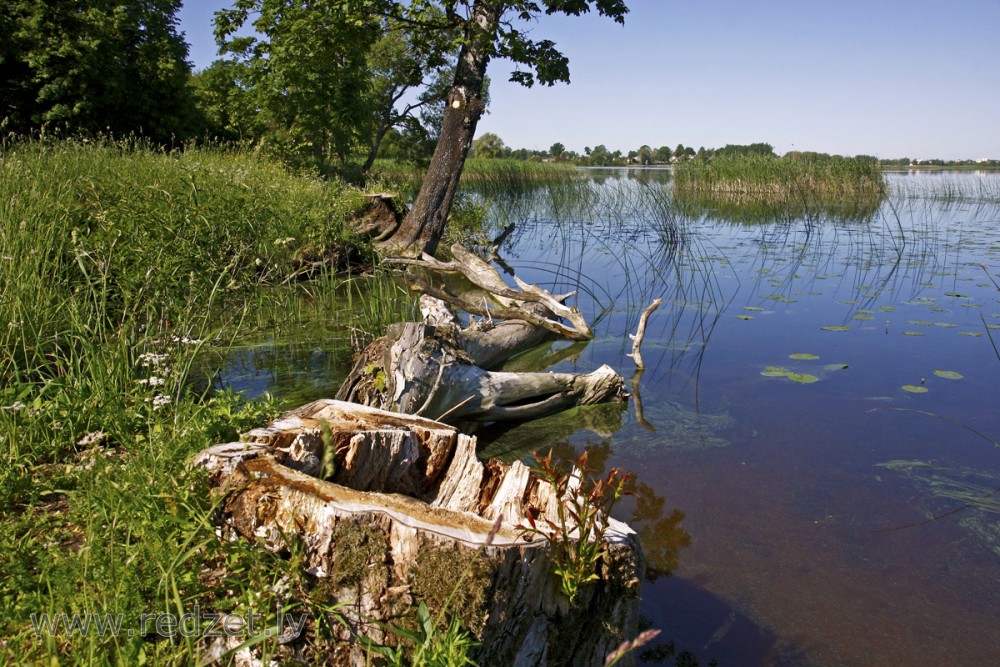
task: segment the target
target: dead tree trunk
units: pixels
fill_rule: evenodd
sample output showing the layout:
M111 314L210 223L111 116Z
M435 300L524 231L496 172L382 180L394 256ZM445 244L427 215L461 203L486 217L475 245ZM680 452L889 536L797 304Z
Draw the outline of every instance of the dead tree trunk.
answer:
M424 272L412 274L424 294L420 301L425 323L405 323L391 326L386 336L375 341L363 352L337 394L338 399L454 423L526 420L548 415L576 406L624 399L624 380L607 365L589 374L549 373L514 373L495 370L501 363L552 336L589 340L593 335L580 311L562 303L569 295L556 296L543 289L514 278L520 289L508 286L490 265L457 245L452 247L453 261L441 262L431 257L403 262ZM463 328L442 299L484 319ZM465 286L448 290L446 275L462 277Z
M344 611L349 627L342 628L343 653L326 658L341 665L365 665L365 653L356 640L361 637L393 646L399 639L383 628L420 601L457 617L480 643L474 658L482 665L601 665L608 652L637 632L639 591L645 567L634 531L611 519L606 554L596 570L600 579L586 588L577 605L570 609L554 577L546 539L530 540L517 528L529 511L538 518L552 517L561 501L550 485L534 476L523 464L479 463L475 453L475 439L437 422L336 401L318 401L287 414L268 427L248 433L245 442L215 446L199 454L195 463L207 468L215 486L226 493L221 516L225 530L260 541L273 551L284 552L292 535L305 545L306 568L317 577L327 579L337 601L351 601ZM327 480L318 478L324 460L333 464Z

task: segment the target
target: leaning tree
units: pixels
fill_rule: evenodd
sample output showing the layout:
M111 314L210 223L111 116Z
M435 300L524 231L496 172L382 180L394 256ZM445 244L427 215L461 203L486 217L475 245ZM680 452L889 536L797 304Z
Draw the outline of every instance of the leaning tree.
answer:
M488 65L493 58L505 58L516 64L510 80L529 87L536 82L548 85L569 81L568 59L551 40L530 39L525 26L542 14L561 14L577 16L593 10L622 24L628 9L624 0L415 0L404 2L384 0L379 9L417 32L456 31L459 35L459 55L438 142L420 191L411 209L397 229L382 243L383 249L393 253L412 256L434 252L445 230L447 218L478 123L485 109L484 84Z

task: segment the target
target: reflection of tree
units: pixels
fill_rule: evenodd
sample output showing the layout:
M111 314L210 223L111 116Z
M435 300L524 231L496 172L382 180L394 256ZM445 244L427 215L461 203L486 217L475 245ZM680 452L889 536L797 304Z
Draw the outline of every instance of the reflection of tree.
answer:
M685 516L684 512L674 508L665 516L665 498L658 496L650 485L640 483L636 492L636 507L630 523L638 533L647 559L647 577L653 581L659 576L668 576L678 567L680 551L691 544L690 534L682 528L681 524Z

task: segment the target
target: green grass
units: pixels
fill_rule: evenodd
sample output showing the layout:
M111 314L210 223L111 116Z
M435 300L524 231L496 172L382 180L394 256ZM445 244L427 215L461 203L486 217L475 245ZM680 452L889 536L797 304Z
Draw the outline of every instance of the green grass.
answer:
M212 444L234 439L238 431L261 423L277 411L273 401L249 402L231 394L197 395L186 381L196 355L205 345L226 345L261 306L274 300L269 286L283 282L304 264L325 260L336 267L354 243L347 218L364 203L361 194L334 184L288 174L280 165L245 153L194 149L166 154L136 144L27 142L3 145L0 159L0 445L0 663L189 664L198 658L193 638L154 642L136 632L141 614L193 610L269 614L273 624L278 602L309 610L314 640L322 644L325 628L335 617L327 597L315 588L294 557L280 559L245 542L220 539L210 521L213 501L201 474L186 468L192 454ZM126 633L35 633L31 617L46 614L120 613ZM266 655L278 645L273 637L264 643Z
M502 182L507 183L518 183L563 178L575 171L575 167L567 164L546 163L522 160L485 158L469 158L465 164L462 176L463 184L473 184ZM389 159L378 159L372 169L369 177L375 182L395 184L406 183L418 187L426 168L411 162Z
M743 205L756 202L778 205L788 204L801 206L855 202L881 202L887 193L887 187L882 173L876 160L860 157L854 158L820 155L801 154L781 158L766 156L750 156L716 157L707 162L695 160L679 166L675 171L675 189L678 199L689 198L714 198L721 202L733 201Z

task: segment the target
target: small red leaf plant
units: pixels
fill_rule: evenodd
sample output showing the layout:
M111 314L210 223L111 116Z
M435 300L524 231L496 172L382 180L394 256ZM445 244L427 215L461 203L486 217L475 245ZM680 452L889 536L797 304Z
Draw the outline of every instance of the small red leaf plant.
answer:
M548 540L555 574L559 579L561 591L572 605L576 604L581 590L587 584L598 579L597 566L606 553L606 535L613 506L624 495L633 495L630 490L634 476L631 472L625 473L619 468L612 468L604 478L591 476L596 470L588 467L588 452L584 451L571 467L554 460L551 449L544 458L538 451L534 454L536 465L532 473L553 486L558 500L556 521L547 516L539 523L532 512L526 518L527 523L518 527L524 535L538 535Z

